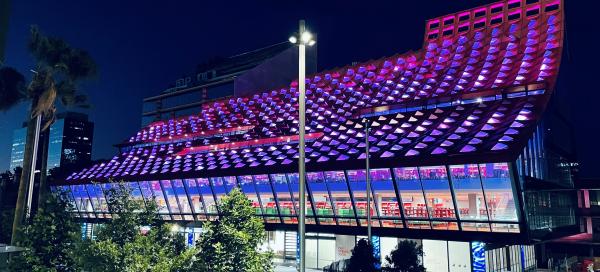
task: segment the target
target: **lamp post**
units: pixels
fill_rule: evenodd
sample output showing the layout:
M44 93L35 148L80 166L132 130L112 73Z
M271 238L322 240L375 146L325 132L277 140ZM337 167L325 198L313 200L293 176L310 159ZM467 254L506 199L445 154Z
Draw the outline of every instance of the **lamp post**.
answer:
M39 140L41 130L42 112L36 116L36 122L34 136L35 134L31 163L31 167L28 186L27 205L26 218L31 218L33 196L33 192L35 180L36 169L36 165L38 152ZM38 72L34 69L29 70L37 76ZM46 159L45 157L41 159Z
M311 46L315 44L315 42L312 38L312 34L305 29L305 21L300 19L298 37L292 35L289 39L290 42L298 45L299 51L299 75L298 79L299 97L299 218L298 231L300 247L299 252L299 272L305 272L305 228L306 204L305 187L306 189L305 156L305 96L306 92L305 87L305 51L306 45Z
M370 124L368 118L363 118L362 122L363 122L365 129L365 157L366 179L367 203L367 224L368 240L369 244L372 244L372 235L371 228L372 224L371 215L371 190L370 169L370 165L369 138Z

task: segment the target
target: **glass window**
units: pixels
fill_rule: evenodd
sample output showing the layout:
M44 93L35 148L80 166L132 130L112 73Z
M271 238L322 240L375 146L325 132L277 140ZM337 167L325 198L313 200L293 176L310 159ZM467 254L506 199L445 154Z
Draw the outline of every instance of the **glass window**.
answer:
M396 181L400 196L402 200L403 208L405 217L408 218L425 219L429 218L426 202L419 177L419 173L417 167L406 167L404 168L395 168L394 171ZM417 221L412 220L407 222L409 227L422 228L423 222L425 222L429 227L429 223L424 221ZM412 224L416 224L413 227Z
M382 224L385 227L403 227L399 206L390 171L389 169L374 169L370 171L371 175L371 186L374 193L374 199L378 209Z
M97 217L102 218L104 217L102 208L102 204L100 200L101 198L103 199L104 197L100 188L95 184L89 184L85 185L94 209L95 214L96 213Z
M333 210L330 199L329 194L325 180L322 172L311 172L307 174L307 183L310 189L315 206L315 210L317 215L319 219L320 224L331 225L335 225L336 223L334 217Z
M139 184L140 190L142 194L146 201L153 201L153 195L150 187L150 183L147 181L140 181Z
M490 220L495 221L518 221L512 185L507 163L488 163L479 165L483 186L485 193Z
M167 220L170 220L169 211L166 200L165 200L160 183L159 181L149 181L150 190L158 207L159 211L159 214L162 214L163 218Z
M518 224L506 224L496 223L492 223L491 226L493 232L501 232L518 233L520 232Z
M588 190L589 196L590 207L599 206L600 206L600 190Z
M72 185L71 188L72 196L73 194L75 204L82 217L86 218L89 217L95 217L90 213L94 211L93 210L90 203L89 198L86 191L85 190L81 191L81 185Z
M343 171L328 171L324 173L324 177L331 194L333 207L338 218L338 225L356 226L357 224L354 210L348 189L348 184L347 186L345 175Z
M78 206L76 202L75 204L75 200L73 196L71 188L68 186L61 186L59 187L61 191L65 192L66 196L68 199L72 206L72 208L71 212L75 212L75 213L79 212ZM78 216L78 215L79 214L75 215Z
M248 175L246 176L240 176L238 177L240 186L242 191L248 198L252 203L252 205L257 215L261 215L262 213L260 202L257 195L252 176Z
M200 193L204 202L205 208L208 215L209 220L216 220L218 214L218 210L215 198L208 178L200 178L196 179L197 186Z
M431 224L432 228L436 230L458 230L458 223L455 221L433 221L432 219Z
M279 206L281 216L284 223L289 224L296 224L298 223L296 215L296 211L291 197L290 190L288 183L287 178L285 174L270 174L271 178Z
M173 187L170 180L162 180L161 182L163 190L166 196L167 203L172 216L174 220L182 220L181 212L179 206L177 198L173 189Z
M419 172L425 194L429 212L431 218L456 219L453 201L450 190L445 166L433 166L431 167L420 167Z
M104 193L104 195L107 199L110 195L109 194L110 189L113 187L113 184L109 183L103 183L105 184L101 184L100 186L102 189ZM108 200L106 200L106 205L108 213L107 215L109 215L106 217L111 217L112 215L110 208L108 205Z
M184 182L185 187L187 188L188 194L192 207L191 207L193 212L196 216L197 220L206 220L206 212L204 209L204 204L202 201L202 197L195 179L185 179ZM212 192L211 197L212 199Z
M487 221L488 217L484 195L481 187L481 183L478 166L477 164L467 164L463 165L453 165L449 166L451 176L460 218L463 220L483 220Z
M220 199L231 191L236 185L235 177L213 177L209 179L212 185L212 188L214 192L216 199L217 202L220 202Z
M430 221L418 220L407 220L407 227L411 229L431 229L431 225Z
M477 222L462 222L461 225L463 231L473 231L486 232L490 232L490 225L489 223Z
M271 185L268 175L253 175L254 181L260 200L261 205L262 203L263 212L266 216L267 223L280 223L280 220L278 216L278 212L277 207Z
M172 184L174 192L178 200L181 209L181 213L184 214L183 217L186 220L192 221L193 220L192 211L188 197L186 193L186 190L183 184L183 181L179 179L175 180L172 180Z
M299 177L298 173L289 173L291 174L287 174L290 186L290 189L292 193L296 209L297 210L299 210ZM306 224L315 224L315 219L310 200L307 194L306 199Z
M141 192L138 182L128 182L127 184L129 187L130 192L131 190L131 195L132 197L135 201L139 201L142 205L146 205L144 203L144 199Z
M367 202L366 179L366 170L348 170L347 173L348 179L354 199L357 214L361 225L366 226L368 221L366 219L367 215ZM374 219L372 222L372 226L379 226L378 216L375 210L375 206L374 199L372 192L368 192L371 194L371 203L369 211L371 215Z

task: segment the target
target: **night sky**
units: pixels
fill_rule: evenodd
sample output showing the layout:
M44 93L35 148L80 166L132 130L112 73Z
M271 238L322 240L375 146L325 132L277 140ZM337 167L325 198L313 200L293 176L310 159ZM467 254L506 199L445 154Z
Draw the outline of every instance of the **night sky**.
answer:
M112 145L127 139L139 129L141 121L142 98L157 94L183 75L193 73L197 64L216 56L229 56L284 41L296 30L299 18L306 19L308 28L318 35L318 68L321 70L418 49L422 46L425 20L493 1L443 0L396 1L239 1L62 1L13 0L6 49L6 65L16 67L29 78L33 62L25 47L30 24L37 24L45 33L63 38L74 46L87 49L99 65L99 76L82 84L82 88L90 98L94 108L87 111L95 125L93 159L111 158L117 151ZM567 116L574 125L578 155L582 168L581 176L600 178L600 172L595 169L600 165L599 130L598 125L600 94L598 86L599 58L597 40L600 32L596 22L598 9L588 4L597 1L565 0L567 32L558 89ZM0 112L0 170L8 169L12 133L25 119L27 105L22 105L7 112Z

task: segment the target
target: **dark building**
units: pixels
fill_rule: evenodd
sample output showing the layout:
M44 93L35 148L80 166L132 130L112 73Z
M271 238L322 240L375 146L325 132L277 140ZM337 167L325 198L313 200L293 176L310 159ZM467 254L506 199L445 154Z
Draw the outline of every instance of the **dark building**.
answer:
M208 105L208 101L226 97L247 95L266 89L279 87L288 83L297 77L298 69L297 61L298 57L297 52L289 42L283 42L255 50L224 58L220 57L212 59L198 66L195 73L176 80L175 84L158 95L143 99L142 125L147 125L153 122L189 115L201 111L202 105ZM307 49L307 73L316 72L316 47Z
M49 130L41 135L41 143L39 147L41 151L44 142L48 146L47 161L47 168L49 172L52 168L62 167L72 169L76 167L81 167L90 163L91 159L94 125L88 118L87 114L72 112L66 112L57 114L55 123L50 126ZM21 128L14 130L13 135L10 170L16 167L22 167L27 132L27 128L25 125ZM41 166L41 162L39 159L36 165L38 170Z
M87 165L91 160L92 145L93 141L94 123L88 120L88 116L86 114L71 112L57 114L57 120L54 126L56 131L51 131L49 138L48 165L48 169L56 167L67 167L69 168Z

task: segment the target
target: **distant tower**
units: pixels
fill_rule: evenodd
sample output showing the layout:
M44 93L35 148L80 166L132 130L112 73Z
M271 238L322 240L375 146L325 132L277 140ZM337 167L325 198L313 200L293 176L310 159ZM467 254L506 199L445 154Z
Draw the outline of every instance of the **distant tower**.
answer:
M94 123L89 121L86 114L72 112L58 113L56 122L50 127L48 137L48 151L47 162L47 170L62 166L67 167L81 166L91 161L91 157ZM10 166L11 170L18 166L22 167L27 129L28 128L25 127L14 130Z

